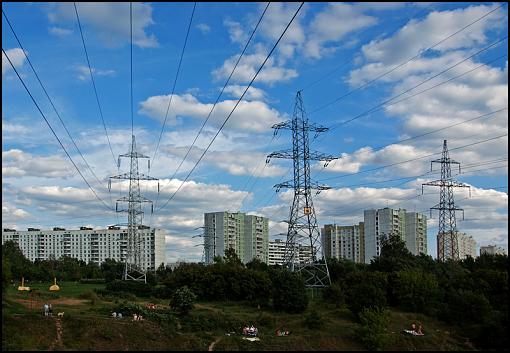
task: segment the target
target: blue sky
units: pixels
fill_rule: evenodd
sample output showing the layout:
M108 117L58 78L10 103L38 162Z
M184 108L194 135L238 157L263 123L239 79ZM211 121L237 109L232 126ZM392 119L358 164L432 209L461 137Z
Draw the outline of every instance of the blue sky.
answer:
M334 223L350 226L363 220L363 209L391 207L426 212L439 201L438 189L427 187L422 197L420 184L440 178L438 173L427 174L432 159L440 158L444 138L449 141L450 157L462 164L464 172L455 179L471 185L471 199L463 189L455 189L456 204L465 209L465 220L458 214L458 229L473 236L479 245L495 244L508 248L507 148L508 110L507 5L499 3L306 3L244 98L199 165L173 199L161 208L176 190L205 149L297 9L300 3L272 3L198 140L179 171L170 179L196 136L267 3L197 3L176 87L158 151L153 160L194 3L137 3L133 5L133 73L134 129L139 150L152 158L150 175L160 179L161 191L153 216L146 212L145 222L167 230L167 262L201 260L200 238L192 238L203 223L203 213L225 210L249 212L270 217L270 235L284 232L292 197L292 191L275 192L273 185L292 178L291 161L275 160L265 164L266 154L291 147L291 135L283 130L273 139L272 125L291 118L297 90L301 90L310 121L333 128L313 141L311 148L340 157L325 169L314 162L312 176L333 187L314 198L319 224ZM99 98L114 157L110 151L95 97L72 3L3 3L3 8L72 137L101 183L95 180L71 142L38 83L14 37L3 17L2 45L75 162L96 191L107 203L125 195L127 183L113 183L111 195L107 187L108 176L119 174L113 160L128 150L131 139L129 3L78 3L77 6ZM65 155L3 55L2 62L2 214L4 227L104 227L126 217L107 210L93 195ZM428 232L429 254L436 257L437 214L433 213ZM157 183L142 183L141 190L149 199L157 200ZM142 172L147 173L145 162L139 165ZM129 167L124 159L120 172Z

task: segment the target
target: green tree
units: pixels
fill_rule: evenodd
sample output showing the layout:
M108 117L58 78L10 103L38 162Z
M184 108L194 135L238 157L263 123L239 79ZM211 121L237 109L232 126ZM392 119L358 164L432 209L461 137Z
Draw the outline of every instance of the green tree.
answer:
M170 307L175 310L181 315L188 315L189 311L193 309L195 300L196 300L196 296L187 286L183 286L175 291L175 292L172 296L170 303Z
M370 268L372 270L386 272L392 272L414 267L416 263L415 259L411 252L407 248L404 241L396 234L391 234L387 236L383 235L381 241L381 250L380 255L371 261Z
M435 275L416 270L397 271L393 278L391 288L397 305L401 306L403 309L415 312L422 312L434 315L438 309L438 305L441 299L441 291Z
M274 309L292 313L299 313L304 311L308 304L308 295L307 297L304 281L300 275L294 272L292 272L286 269L277 269L272 271L272 275L271 279L272 283L272 291L273 305Z
M386 332L387 326L389 322L388 310L376 308L365 308L360 312L359 317L360 323L357 330L361 340L369 350L383 350L388 342L388 336Z

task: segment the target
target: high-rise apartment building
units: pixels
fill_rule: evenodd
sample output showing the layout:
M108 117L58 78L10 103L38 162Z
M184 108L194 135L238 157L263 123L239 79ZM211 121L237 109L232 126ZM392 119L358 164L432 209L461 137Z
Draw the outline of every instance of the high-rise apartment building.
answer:
M415 255L423 254L427 255L427 217L422 214L414 212L406 212L405 215L405 238L406 246L411 253Z
M346 259L357 263L364 262L364 225L362 221L357 225L349 226L329 225L325 225L321 230L322 241L325 257L340 259Z
M480 255L484 254L491 255L506 255L506 252L504 248L494 245L489 245L485 246L481 246L480 249Z
M461 233L457 231L457 238L459 255L459 259L463 259L469 256L473 258L477 258L477 246L476 242L472 236L469 236L465 233ZM443 246L444 238L444 234L438 234L437 239L437 243L438 249Z
M243 263L247 263L256 258L267 263L268 259L268 218L250 215L239 212L215 212L204 214L204 238L205 264L212 264L215 256L224 256L226 249L230 248L234 249L239 258Z
M375 257L380 255L381 247L381 241L383 236L396 235L400 237L405 243L408 250L415 255L422 253L427 254L427 228L426 224L427 220L426 216L413 212L408 212L404 209L396 209L385 208L376 210L364 210L364 217L365 255L364 263L369 263Z
M268 245L268 265L284 265L284 256L285 254L286 240L276 239L274 241L270 241ZM310 261L311 257L311 247L298 244L296 249L297 259L297 263L305 263Z
M27 231L19 231L12 229L2 229L2 244L9 240L17 243L24 256L31 261L38 259L43 260L52 258L57 259L63 256L67 256L81 260L87 263L92 262L100 264L107 259L113 259L117 261L125 261L127 246L127 230L112 226L107 229L94 229L81 226L79 230L67 230L63 228L55 227L51 230L42 230L29 227ZM146 226L139 226L139 231L141 235L141 257L143 266L148 270L155 271L161 263L166 264L165 245L165 236L161 229L150 228Z

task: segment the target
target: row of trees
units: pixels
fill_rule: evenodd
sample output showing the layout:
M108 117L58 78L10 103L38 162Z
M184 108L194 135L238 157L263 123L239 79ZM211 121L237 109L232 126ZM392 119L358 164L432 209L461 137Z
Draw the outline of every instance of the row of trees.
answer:
M395 307L412 312L422 313L448 322L460 329L481 348L506 348L508 341L506 333L508 325L508 257L483 255L475 259L470 258L460 261L439 262L426 255L414 256L406 249L405 244L397 236L382 240L381 255L368 265L333 259L327 261L333 285L323 290L323 299L339 306L347 306L360 321L378 322L373 317L385 314L388 307ZM160 266L155 273L149 274L147 284L119 281L124 265L109 259L100 266L68 258L31 262L25 259L15 244L7 242L2 248L3 285L24 276L33 280L50 280L55 276L62 280L71 280L103 278L109 283L101 294L122 296L128 294L146 297L151 296L168 299L174 297L176 291L185 286L200 300L219 300L244 301L255 306L263 306L294 313L304 311L309 303L302 277L279 267L270 267L256 260L244 266L233 250L228 250L223 258L217 257L212 265L206 266L195 263L183 263L173 271L168 267Z

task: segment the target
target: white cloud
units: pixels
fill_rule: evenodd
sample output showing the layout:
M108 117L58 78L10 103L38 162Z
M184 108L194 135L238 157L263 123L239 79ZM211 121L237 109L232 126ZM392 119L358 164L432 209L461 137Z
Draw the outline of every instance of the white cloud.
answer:
M307 32L310 33L307 39L305 53L309 57L316 59L320 58L329 50L325 47L326 43L337 42L341 40L348 34L373 25L377 23L377 18L365 15L361 11L361 7L357 5L352 5L344 3L330 3L324 10L316 14L314 18L311 22Z
M246 101L242 100L239 104L227 123L226 127L234 129L258 132L269 130L273 124L274 124L284 119L277 111L269 107L266 103L258 101ZM209 103L201 103L192 94L184 94L182 95L174 95L172 101L167 120L167 124L174 125L178 123L177 117L189 117L197 119L205 119L212 108L213 104ZM159 119L163 122L171 95L166 96L153 96L140 103L141 107L139 112L148 116ZM235 105L237 101L231 100L224 100L217 104L210 118L210 122L219 127L230 113Z
M49 28L49 33L60 37L65 37L70 35L73 34L73 30L71 29L63 28L54 26Z
M3 75L10 70L12 70L12 67L7 58L11 59L10 60L16 69L18 69L23 66L24 62L25 62L26 58L21 48L13 48L11 49L6 50L7 57L2 53L2 75ZM28 52L24 52L27 54L28 56Z
M118 47L128 43L130 39L130 8L129 3L120 3L110 2L96 3L88 2L86 3L77 3L78 11L82 25L86 32L88 26L93 28L99 40L108 47ZM154 23L152 16L152 7L150 4L137 3L133 3L133 43L142 48L157 47L158 43L155 35L146 33L147 28ZM51 23L57 24L66 23L76 23L76 16L74 8L71 3L54 3L49 5L48 10L48 17Z
M58 177L69 177L74 175L74 169L68 160L55 156L46 157L40 156L34 156L17 149L12 149L7 151L2 151L2 177L9 177L34 176L47 178Z
M264 90L251 86L247 91L243 98L245 100L265 100L266 94ZM231 96L235 98L240 98L243 93L246 89L247 86L237 85L228 85L223 92L230 93Z
M81 81L88 81L91 79L90 76L90 72L88 66L80 65L75 68L77 72L77 78ZM116 73L115 70L102 70L94 68L91 68L93 76L95 77L100 76L108 76L110 77L115 76Z
M233 74L231 80L232 82L247 83L251 81L267 56L266 53L259 52L254 54L244 55ZM257 77L255 82L272 84L273 83L283 81L287 81L298 76L297 71L285 68L276 64L274 57L270 57ZM238 58L238 55L231 57L225 61L221 67L214 70L213 73L214 80L220 80L228 78Z
M210 26L204 23L200 23L195 26L204 34L208 34L211 30Z
M432 12L423 20L411 20L391 38L373 40L362 48L363 53L367 60L380 62L386 65L395 64L409 57L411 53L416 53L433 45L447 36L454 33L497 7L497 4L489 6L483 5L469 7L450 11ZM437 46L433 50L443 52L447 50L469 48L486 42L485 30L498 26L505 14L502 8L475 24Z

